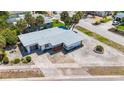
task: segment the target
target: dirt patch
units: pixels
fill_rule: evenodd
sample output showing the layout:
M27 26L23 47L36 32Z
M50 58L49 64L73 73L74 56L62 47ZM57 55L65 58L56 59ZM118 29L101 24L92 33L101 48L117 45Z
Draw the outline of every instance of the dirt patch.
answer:
M85 68L60 68L58 69L61 74L67 76L72 75L70 76L77 75L88 75L87 71L86 73L87 69Z
M92 67L88 68L88 71L87 72L92 75L124 75L124 67Z
M73 58L69 56L65 55L62 53L57 53L53 55L49 55L47 56L49 60L53 63L74 63L75 62Z
M25 69L21 70L12 70L4 71L0 71L0 79L13 78L24 78L37 77L44 77L43 73L38 69L32 69L34 70L30 69L23 70Z

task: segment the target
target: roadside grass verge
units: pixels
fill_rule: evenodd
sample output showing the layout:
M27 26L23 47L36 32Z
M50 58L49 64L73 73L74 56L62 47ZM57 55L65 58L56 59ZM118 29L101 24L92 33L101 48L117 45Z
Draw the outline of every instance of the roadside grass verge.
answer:
M88 69L88 73L92 75L124 75L124 67L89 67Z
M89 30L79 26L78 26L75 28L82 32L89 36L90 36L98 40L99 41L104 43L120 51L124 53L124 46L115 42L104 37Z
M121 31L124 31L124 26L123 25L120 25L116 26L116 30L117 29Z

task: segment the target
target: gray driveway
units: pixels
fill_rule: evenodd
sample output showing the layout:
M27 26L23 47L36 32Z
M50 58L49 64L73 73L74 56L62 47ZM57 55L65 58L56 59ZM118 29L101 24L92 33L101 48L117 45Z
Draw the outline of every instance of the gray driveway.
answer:
M95 26L90 23L92 23L92 19L91 18L87 18L85 19L81 19L79 23L80 24L76 24L78 25L85 28L97 33L98 34L99 34L109 39L122 45L124 45L124 37L116 34L108 31L109 28L114 27L111 25L112 23L113 22L103 23L99 25Z

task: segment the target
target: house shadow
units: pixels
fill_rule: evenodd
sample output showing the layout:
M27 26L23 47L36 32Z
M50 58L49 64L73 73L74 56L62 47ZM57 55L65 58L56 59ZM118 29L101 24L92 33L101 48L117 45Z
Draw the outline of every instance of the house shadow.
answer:
M20 43L19 45L18 43L18 47L20 51L22 56L25 57L23 56L29 55L29 54L25 48L26 47L22 47L24 46Z
M4 49L8 51L9 51L13 49L16 49L18 47L15 45L9 45Z

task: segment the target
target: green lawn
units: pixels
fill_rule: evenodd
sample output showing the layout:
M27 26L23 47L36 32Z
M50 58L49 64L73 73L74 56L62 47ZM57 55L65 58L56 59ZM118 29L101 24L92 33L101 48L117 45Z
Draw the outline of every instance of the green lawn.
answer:
M124 52L124 46L117 43L102 36L91 31L79 26L78 26L75 28L82 32L89 36L90 36L100 41L101 42L102 42L120 51Z
M53 27L64 26L64 24L58 21L58 23L54 18L53 23Z
M115 27L118 28L116 29L123 31L124 31L124 26L120 25L119 25Z

